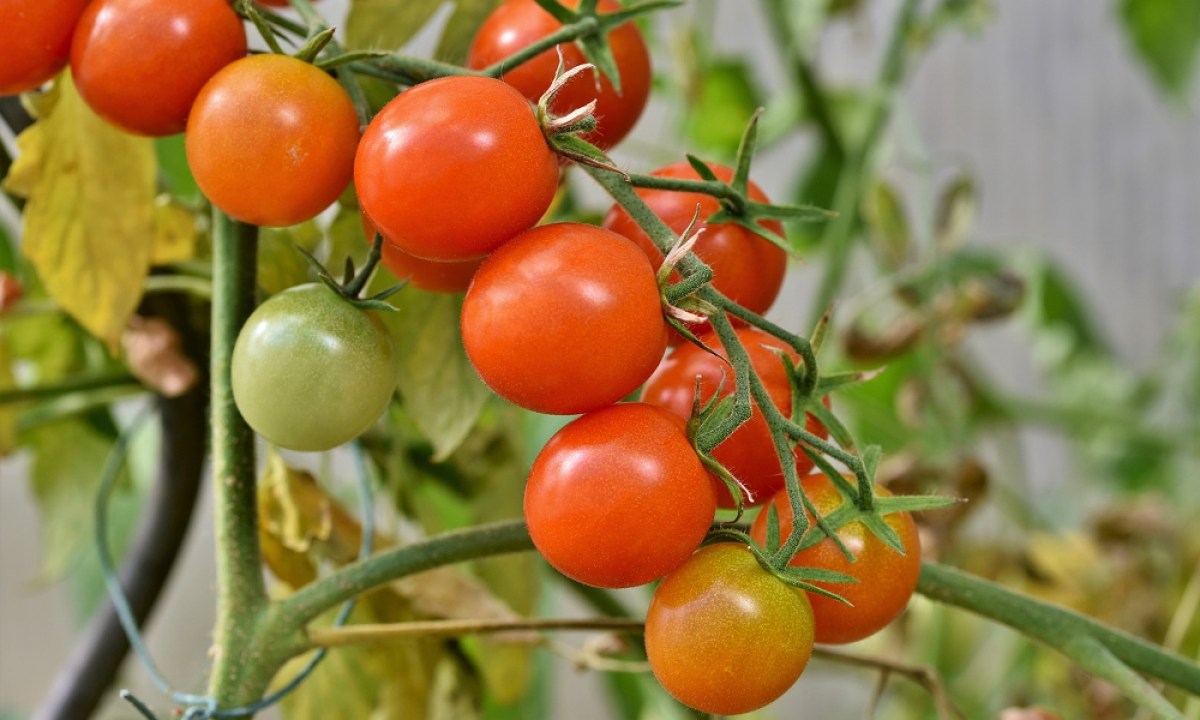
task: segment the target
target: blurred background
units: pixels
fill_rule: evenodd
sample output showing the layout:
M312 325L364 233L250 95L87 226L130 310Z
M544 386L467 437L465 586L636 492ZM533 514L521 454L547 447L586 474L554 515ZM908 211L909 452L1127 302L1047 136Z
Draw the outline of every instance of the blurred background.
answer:
M1136 51L1137 3L1010 0L1004 3L948 2L946 23L911 43L907 67L874 162L878 178L864 202L865 238L848 255L848 276L836 293L837 363L857 367L889 366L883 378L834 400L861 439L882 443L889 454L882 474L907 491L942 491L972 498L968 508L924 526L931 555L1076 607L1135 633L1196 653L1195 600L1188 609L1186 582L1197 583L1200 413L1200 129L1196 73L1153 70ZM762 148L752 176L776 201L831 202L831 187L813 184L819 146L769 7L791 10L796 34L812 38L809 58L848 128L876 97L874 84L900 3L893 0L827 3L841 10L824 20L806 3L697 0L657 18L648 28L660 81L650 109L614 158L629 170L645 172L681 158L683 150L727 162L752 108L765 105ZM1006 632L941 611L917 598L902 625L854 650L941 668L966 717L992 717L1004 708L1046 704L1067 717L1127 717L1130 710L1105 689ZM96 589L94 568L71 567L67 579L45 580L42 550L48 531L40 522L27 454L0 460L0 718L30 716L70 649L81 621L79 587ZM203 687L214 601L211 518L206 491L181 563L149 627L149 646L166 674L186 689ZM877 674L816 660L798 685L762 718L859 717L871 696ZM806 333L819 310L831 250L821 244L820 227L793 229L808 264L795 263L771 316L789 329ZM597 674L576 672L560 658L549 717L579 719L613 717ZM926 694L899 677L892 680L878 717L932 717ZM956 314L900 301L902 285L944 280L926 296L976 304ZM603 195L579 173L573 180L579 206L597 214L608 207ZM1182 24L1200 28L1200 2L1151 2ZM450 10L447 4L407 49L429 52ZM135 663L128 661L122 683L165 708ZM337 473L347 459L288 458L319 473ZM989 270L961 281L950 258L974 258ZM542 607L555 613L586 612L573 597L554 595ZM345 1L324 0L317 7L336 25L346 13ZM111 703L101 718L133 717L129 710ZM674 717L664 703L645 717ZM646 602L643 592L625 594L631 606Z

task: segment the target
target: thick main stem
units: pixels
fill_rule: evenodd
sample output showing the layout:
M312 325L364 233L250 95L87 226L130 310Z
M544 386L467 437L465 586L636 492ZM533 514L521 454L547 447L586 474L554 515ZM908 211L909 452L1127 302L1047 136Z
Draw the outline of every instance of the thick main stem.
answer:
M268 601L261 571L257 523L254 436L234 403L231 380L231 358L236 337L254 304L257 240L257 228L237 222L215 209L213 217L213 250L214 260L211 356L211 427L218 600L214 667L209 690L222 708L256 700L264 687L251 687L259 682L247 683L246 669L263 664L255 661L264 649L254 646L255 633Z

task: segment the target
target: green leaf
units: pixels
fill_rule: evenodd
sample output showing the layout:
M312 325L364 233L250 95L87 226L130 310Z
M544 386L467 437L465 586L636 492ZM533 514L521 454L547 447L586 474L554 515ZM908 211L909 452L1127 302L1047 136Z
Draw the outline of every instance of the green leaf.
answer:
M750 66L743 58L719 58L708 64L699 75L695 98L685 116L684 129L685 137L698 148L721 159L727 160L735 157L746 125L762 102L762 95L755 84Z
M478 377L463 348L459 327L462 297L456 294L424 292L410 286L395 296L392 301L399 311L380 315L393 334L398 362L398 388L411 415L421 430L434 443L434 461L444 459L459 446L478 419L491 393ZM389 275L381 272L376 277Z
M100 433L80 419L70 419L42 426L25 434L22 440L30 449L34 458L30 479L42 520L42 565L40 575L43 580L56 580L93 551L93 516L94 500L100 479L100 472L111 450L113 438ZM69 443L70 451L64 452L64 443ZM117 487L126 486L122 481Z
M1089 304L1062 270L1047 259L1035 259L1025 274L1028 279L1028 292L1024 311L1031 320L1039 337L1039 346L1036 351L1043 363L1053 368L1061 368L1081 354L1094 354L1105 357L1112 355L1107 342L1103 339L1090 316Z
M436 59L459 64L464 63L469 46L479 27L501 0L458 0L441 36L435 55Z
M945 251L955 250L962 246L973 227L978 205L977 191L973 179L962 174L946 187L939 199L935 229L935 240L938 247Z
M1123 0L1120 7L1121 17L1130 43L1163 92L1174 99L1182 99L1188 92L1196 65L1197 49L1200 45L1200 4L1193 0Z
M312 253L321 240L321 234L315 224L310 221L299 225L286 228L261 228L259 235L257 281L260 288L270 296L286 289L310 281L310 263L303 253L297 251L297 247Z
M354 0L345 21L346 48L351 49L378 49L393 50L398 49L410 41L444 4L444 0Z
M362 267L370 251L370 241L365 237L363 224L359 209L341 206L327 231L329 242L328 266L332 268L342 268L347 258L352 259L357 269Z
M884 180L878 178L868 190L864 199L863 214L866 221L872 230L872 236L877 242L878 253L885 267L895 269L903 265L910 255L912 240L910 226L903 202L896 188Z
M90 332L104 341L113 355L118 351L121 332L141 298L143 281L149 271L152 246L156 235L155 196L156 166L153 141L121 132L94 114L76 93L69 74L64 74L46 99L40 120L18 136L19 153L4 184L6 190L25 197L23 253L33 262L48 294Z
M184 135L178 134L155 140L155 149L159 170L167 191L177 198L191 202L200 201L201 194L187 162Z

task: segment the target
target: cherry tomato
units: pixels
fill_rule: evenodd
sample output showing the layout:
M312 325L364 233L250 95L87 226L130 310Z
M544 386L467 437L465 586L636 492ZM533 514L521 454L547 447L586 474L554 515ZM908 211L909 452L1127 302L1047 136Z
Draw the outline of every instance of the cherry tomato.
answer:
M678 192L654 189L638 189L637 193L647 204L677 235L683 233L699 208L701 221L696 228L706 228L693 249L697 256L712 268L714 275L713 284L716 289L745 308L757 313L765 313L773 304L781 289L787 265L787 254L782 248L746 229L731 223L708 224L704 221L720 210L719 202L711 196L700 193ZM657 270L665 257L650 238L620 205L614 205L605 218L604 226L631 239L645 251ZM680 162L658 169L651 174L656 177L695 180L701 179L688 162ZM717 164L709 164L718 179L728 182L733 176L733 169ZM752 201L768 203L768 197L751 181L746 192ZM769 221L761 224L783 238L785 231L779 222ZM705 323L692 329L698 333L708 328Z
M688 418L692 411L696 377L701 377L701 401L707 401L721 387L721 397L732 395L736 388L731 364L689 343L676 348L659 366L646 384L641 397L643 401L666 408L682 418ZM755 402L751 418L713 451L714 458L728 469L752 494L745 504L756 505L765 502L784 485L783 474L767 424ZM774 404L786 416L790 416L792 405L791 389L782 361L774 350L785 351L795 362L799 356L782 341L755 328L739 328L737 334ZM794 452L798 474L807 474L814 464L798 446ZM828 432L814 417L806 414L806 429L825 438ZM715 334L711 333L700 338L709 347L723 351L723 345ZM722 484L718 497L722 507L735 507L734 501Z
M355 160L355 182L361 206L384 235L405 252L429 260L452 261L480 258L536 223L547 210L557 190L558 164L538 125L532 106L514 89L492 78L461 76L428 81L403 92L382 109L366 129Z
M71 47L71 70L81 96L95 112L120 128L143 135L163 136L183 132L192 103L205 83L221 68L246 55L247 47L243 22L225 0L94 0L80 19Z
M707 713L727 716L749 712L769 704L793 685L806 667L813 648L814 626L813 613L805 593L782 582L760 566L753 554L746 547L724 542L701 548L682 566L665 577L652 596L645 623L646 650L653 673L665 689L684 704Z
M628 239L594 226L561 222L528 230L504 245L484 261L467 292L462 311L462 332L466 351L479 375L497 394L518 405L541 413L579 414L617 402L637 389L650 376L666 347L666 327L654 272L643 254Z
M0 96L17 94L38 88L59 73L68 63L72 33L89 0L0 0L0 46L3 58L0 62Z
M810 594L816 625L816 641L822 643L848 643L863 639L882 629L904 610L916 587L920 572L921 550L917 528L909 512L884 515L884 520L899 536L905 549L905 555L897 553L859 522L851 522L837 530L837 534L857 559L850 563L833 542L827 538L797 553L791 561L791 565L823 568L856 577L859 583L813 583L840 595L852 603L853 607L821 595ZM802 487L819 513L825 517L843 504L843 497L829 478L821 473L801 478ZM784 490L771 499L779 515L781 538L792 530L794 516ZM766 510L757 517L751 529L751 537L761 544L766 538ZM884 488L875 488L876 495L883 498L891 495Z
M685 562L707 535L716 507L712 485L678 418L660 409L640 402L607 406L576 419L553 436L535 460L525 490L524 513L534 545L550 564L565 575L584 584L612 588L636 586L659 578Z
M253 312L239 334L233 352L231 369L234 400L247 423L267 440L283 448L300 451L324 451L342 444L364 432L384 411L396 386L394 354L391 339L381 320L371 312L361 310L322 284L307 284L291 288L269 298Z
M438 262L421 259L405 252L385 237L382 246L381 264L399 280L406 280L420 289L437 292L465 292L483 259L478 259L455 262ZM364 212L360 214L363 228L369 244L373 242L376 229Z
M550 108L556 115L563 115L596 100L595 116L599 122L597 129L581 137L602 148L610 148L625 137L638 120L647 101L652 77L649 54L640 32L634 22L627 22L612 30L607 36L620 77L621 91L617 92L608 78L603 76L597 89L594 71L586 71L570 81L557 96ZM474 69L482 69L502 60L561 28L561 24L532 0L507 0L494 10L477 32L468 53L467 64ZM552 83L559 61L556 49L550 49L519 66L505 72L500 78L516 88L531 101L536 102ZM555 46L562 50L565 70L588 62L576 43L565 43ZM621 6L613 0L600 0L599 11L606 12L620 10ZM579 0L571 0L563 4L574 8Z
M187 158L199 187L214 205L240 221L267 226L287 226L309 219L330 205L349 185L360 126L351 100L333 78L312 65L287 56L266 54L247 57L224 67L202 88L189 116L186 137Z

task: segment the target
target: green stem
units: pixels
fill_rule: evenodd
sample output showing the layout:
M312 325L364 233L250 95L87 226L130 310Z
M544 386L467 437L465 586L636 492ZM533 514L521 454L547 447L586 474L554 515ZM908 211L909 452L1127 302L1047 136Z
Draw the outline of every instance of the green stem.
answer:
M257 628L268 602L262 577L257 520L254 435L236 408L232 393L230 366L234 342L247 316L253 311L256 270L257 228L237 222L215 209L213 217L213 286L211 372L212 463L214 479L218 599L214 667L209 690L223 708L257 700L265 687L254 687L262 680L246 670L262 667L262 646L255 642Z
M629 173L629 183L635 187L680 192L690 192L703 194L732 203L739 211L745 207L747 201L745 197L731 186L719 181L695 180Z
M932 600L961 608L1006 625L1061 652L1083 667L1100 665L1088 658L1087 645L1079 646L1079 638L1087 637L1095 641L1121 662L1134 670L1159 679L1195 695L1200 695L1200 666L1177 654L1070 610L1034 599L985 580L946 566L927 562L922 565L917 591Z
M325 611L347 600L400 577L441 566L482 557L531 550L533 545L523 520L477 526L466 530L442 534L424 541L386 551L347 566L303 588L278 604L278 613L294 626L304 626Z
M483 69L480 74L497 78L560 44L566 42L570 42L583 37L594 34L600 30L600 23L593 17L587 17L574 22L565 24L557 31L541 38L533 43L505 58Z
M866 184L872 173L871 168L876 148L890 119L891 107L889 100L899 85L905 73L907 55L906 46L918 15L921 0L905 0L896 20L885 56L878 84L878 96L862 142L848 160L838 178L833 204L836 217L826 227L820 244L829 251L827 266L813 308L813 324L832 303L842 286L853 246L853 235Z
M98 375L76 377L55 384L5 390L0 390L0 406L20 402L55 398L82 392L123 386L140 387L137 380L127 373L107 373Z

